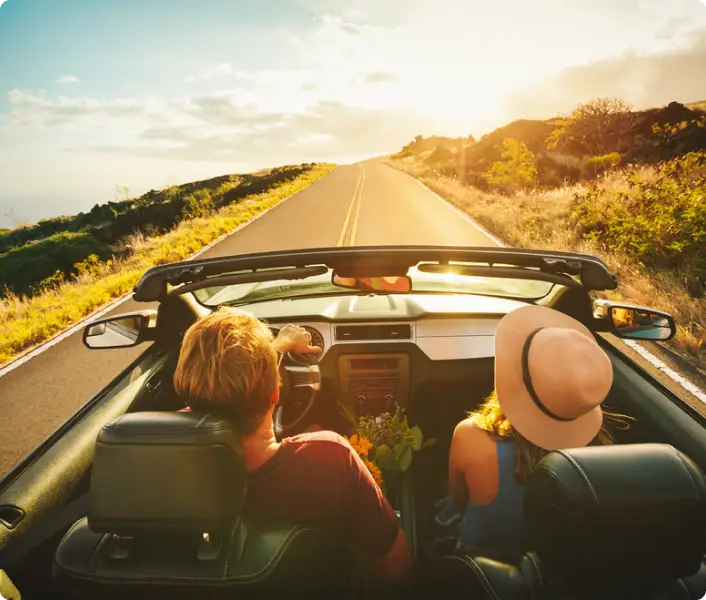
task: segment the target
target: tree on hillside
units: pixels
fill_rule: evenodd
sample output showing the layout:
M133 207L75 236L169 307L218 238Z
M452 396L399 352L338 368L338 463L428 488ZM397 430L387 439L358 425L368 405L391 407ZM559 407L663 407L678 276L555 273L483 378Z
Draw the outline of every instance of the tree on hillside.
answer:
M127 186L123 186L116 183L115 190L115 201L119 201L121 195L123 201L128 201L130 194L130 188Z
M628 136L635 124L635 115L631 111L631 106L625 101L615 98L596 98L578 106L569 116L557 121L557 127L546 141L547 149L592 156L601 156L611 152L623 150Z
M534 163L535 155L524 143L512 138L506 138L503 142L502 147L501 160L493 163L484 176L490 185L508 186L516 189L530 187L537 182L537 170Z

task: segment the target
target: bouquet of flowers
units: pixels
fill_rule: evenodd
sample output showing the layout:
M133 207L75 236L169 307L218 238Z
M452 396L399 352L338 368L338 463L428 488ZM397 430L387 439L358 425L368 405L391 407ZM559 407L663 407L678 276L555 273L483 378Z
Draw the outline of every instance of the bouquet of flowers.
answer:
M364 417L356 418L352 412L344 407L344 411L355 427L355 432L348 440L363 460L378 484L383 485L383 473L402 472L410 468L412 461L413 453L421 450L436 443L436 439L424 440L423 433L419 426L410 427L405 412L401 407L397 407L394 414L384 413L376 417Z

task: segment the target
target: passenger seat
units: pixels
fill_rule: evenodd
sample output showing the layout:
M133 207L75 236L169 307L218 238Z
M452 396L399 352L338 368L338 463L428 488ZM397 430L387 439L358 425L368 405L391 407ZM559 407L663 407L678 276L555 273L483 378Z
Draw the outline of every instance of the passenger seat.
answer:
M525 510L533 551L516 564L503 563L480 556L451 556L432 560L427 573L426 588L428 598L454 598L506 600L702 600L706 592L706 479L694 462L669 444L637 444L632 445L593 447L556 451L547 455L528 479L526 486Z

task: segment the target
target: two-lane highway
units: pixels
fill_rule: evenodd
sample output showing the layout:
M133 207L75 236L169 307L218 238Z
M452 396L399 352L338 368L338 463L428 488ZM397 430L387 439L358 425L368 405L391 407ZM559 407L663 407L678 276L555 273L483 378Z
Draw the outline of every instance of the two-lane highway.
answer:
M411 177L379 162L367 162L337 167L325 177L205 252L202 257L208 257L299 248L357 245L428 244L451 245L495 245L474 224L427 190ZM78 331L0 378L0 475L8 471L49 435L142 352L144 347L119 350L89 351L83 345ZM116 307L110 314L114 314L143 309L145 305L130 300Z

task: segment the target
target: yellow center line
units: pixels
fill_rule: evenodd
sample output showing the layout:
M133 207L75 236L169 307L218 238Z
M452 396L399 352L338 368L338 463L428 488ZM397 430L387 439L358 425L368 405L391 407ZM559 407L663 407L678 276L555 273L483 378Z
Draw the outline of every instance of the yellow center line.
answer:
M361 168L358 180L351 201L340 235L338 239L337 246L342 246L344 242L346 232L355 203L358 194L358 190L362 183L363 177L363 168L362 163L360 166Z
M362 170L362 178L360 187L358 191L358 199L356 213L353 221L350 238L349 245L354 247L356 237L357 229L359 218L362 202L362 196L365 178L365 173L364 168L361 164Z

